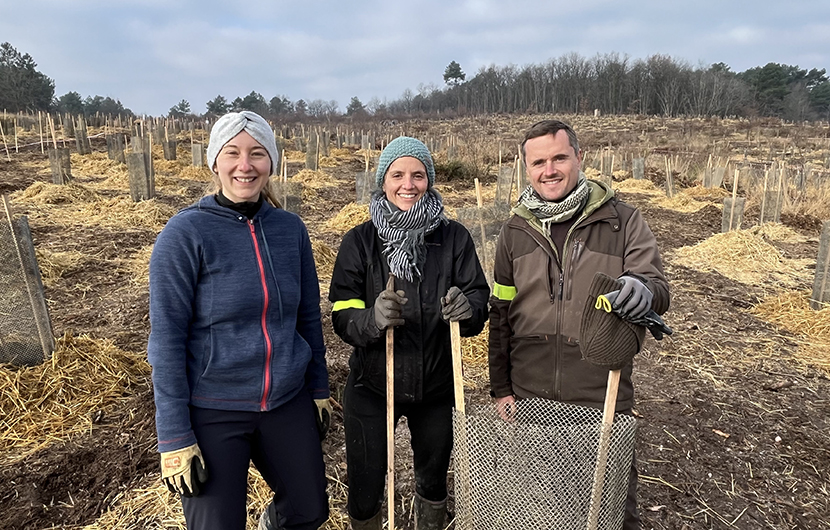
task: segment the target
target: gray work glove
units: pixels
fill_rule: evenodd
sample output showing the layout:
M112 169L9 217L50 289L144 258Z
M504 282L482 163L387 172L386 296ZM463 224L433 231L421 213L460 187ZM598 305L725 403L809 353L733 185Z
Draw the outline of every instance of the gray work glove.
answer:
M374 315L376 327L381 330L391 326L399 326L404 324L404 320L402 317L402 306L408 301L403 290L394 291L392 290L384 290L378 296L374 305Z
M467 319L472 317L473 313L468 299L458 287L452 285L449 289L445 297L440 298L442 317L445 321L458 321Z
M617 279L624 284L619 291L618 295L612 304L612 309L620 314L621 317L627 320L632 320L644 317L650 311L652 302L653 295L643 282L632 276L623 276Z
M197 443L178 450L161 453L162 478L170 491L186 497L194 497L199 495L201 486L206 483L208 476L203 457Z

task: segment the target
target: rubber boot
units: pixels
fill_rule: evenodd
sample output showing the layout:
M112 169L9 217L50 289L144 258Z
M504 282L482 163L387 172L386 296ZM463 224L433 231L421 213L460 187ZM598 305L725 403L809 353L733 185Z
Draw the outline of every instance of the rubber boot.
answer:
M445 530L447 498L441 501L430 501L422 497L416 493L414 499L415 530Z
M382 530L382 511L379 511L376 515L371 518L367 520L361 521L350 517L351 525L352 530Z
M283 530L283 527L273 521L278 521L279 517L274 504L272 500L265 508L259 520L257 530Z

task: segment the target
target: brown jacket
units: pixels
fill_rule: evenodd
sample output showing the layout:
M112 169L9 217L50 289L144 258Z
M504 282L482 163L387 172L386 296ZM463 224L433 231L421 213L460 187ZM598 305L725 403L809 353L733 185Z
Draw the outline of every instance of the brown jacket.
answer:
M498 241L494 271L495 284L491 298L489 356L491 393L495 398L513 394L520 398L539 397L588 406L602 407L609 371L593 365L582 359L578 343L581 315L594 274L599 271L613 277L629 274L643 281L653 294L652 308L660 315L669 308L670 295L655 237L637 209L618 200L611 189L599 182L589 181L591 192L586 207L567 235L562 258L538 219L521 205L513 210L514 214L502 228ZM630 409L633 405L632 367L631 363L622 369L616 410Z

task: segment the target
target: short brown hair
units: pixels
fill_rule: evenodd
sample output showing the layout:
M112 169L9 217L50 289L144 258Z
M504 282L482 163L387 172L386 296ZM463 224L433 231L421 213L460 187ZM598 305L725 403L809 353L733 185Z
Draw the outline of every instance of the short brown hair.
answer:
M523 140L521 144L522 156L526 163L526 154L525 145L527 141L531 139L548 135L555 135L559 130L564 130L568 137L569 143L578 157L579 153L579 143L575 131L567 124L559 120L551 119L539 121L529 128L525 133Z

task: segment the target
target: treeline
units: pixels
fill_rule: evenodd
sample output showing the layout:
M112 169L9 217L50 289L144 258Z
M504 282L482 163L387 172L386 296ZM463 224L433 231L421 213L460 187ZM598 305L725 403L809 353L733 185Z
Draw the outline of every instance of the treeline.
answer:
M268 99L256 92L230 100L219 94L201 112L184 99L169 109L169 117L213 118L229 111L251 110L277 121L300 120L330 120L345 116L353 120L437 115L446 116L504 113L583 113L662 115L777 117L789 120L830 120L830 84L825 69L803 69L797 66L773 63L734 73L725 63L693 67L685 61L658 54L641 60L615 53L599 54L590 59L572 52L539 65L484 67L468 79L457 62L451 61L444 73L445 86L419 84L417 92L408 89L397 99L389 101L373 97L366 105L354 96L343 113L336 100L292 100L281 94ZM82 98L76 91L54 98L54 81L38 71L31 56L20 53L7 42L0 46L0 109L12 112L58 111L74 114L97 114L131 116L132 112L115 99L98 96Z
M635 60L613 53L587 58L571 53L541 65L490 67L480 69L470 80L458 82L458 74L451 76L445 88L422 87L417 94L406 91L400 99L387 105L389 113L422 114L443 113L472 114L513 113L589 113L597 109L604 114L618 114L720 116L772 116L791 120L830 119L830 86L825 69L805 70L795 66L772 63L737 73L724 63L695 68L682 61L661 54Z

